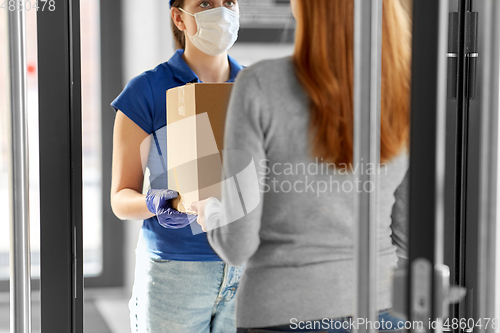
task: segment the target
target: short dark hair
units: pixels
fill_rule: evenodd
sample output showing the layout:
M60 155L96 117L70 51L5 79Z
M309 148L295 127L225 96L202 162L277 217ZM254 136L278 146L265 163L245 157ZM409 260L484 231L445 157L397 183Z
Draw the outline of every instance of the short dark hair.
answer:
M174 38L176 49L185 49L185 36L184 32L179 30L172 19L171 18L171 23L172 31ZM177 7L175 8L183 7L184 5L184 0L172 0L174 1L170 1L171 8L172 7Z

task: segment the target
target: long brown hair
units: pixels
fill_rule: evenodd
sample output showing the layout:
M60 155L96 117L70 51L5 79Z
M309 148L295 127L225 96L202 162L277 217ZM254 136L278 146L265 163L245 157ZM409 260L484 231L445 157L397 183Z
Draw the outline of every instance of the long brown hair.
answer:
M354 25L354 0L297 0L297 9L298 21L295 50L293 57L296 75L310 99L311 107L310 135L313 155L331 163L349 165L353 160L353 79ZM408 15L404 10L398 0L384 0L383 7L381 126L380 160L383 164L398 154L403 147L408 144L409 126L411 34Z
M171 20L171 26L174 39L176 47L176 49L185 49L185 37L184 32L179 30L172 19ZM184 0L174 0L171 6L172 8L174 7L178 8L181 7L181 9L184 5Z

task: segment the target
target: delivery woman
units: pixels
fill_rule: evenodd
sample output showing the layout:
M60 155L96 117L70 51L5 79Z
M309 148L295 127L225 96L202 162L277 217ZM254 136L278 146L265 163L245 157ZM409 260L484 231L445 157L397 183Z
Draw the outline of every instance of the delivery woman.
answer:
M213 198L194 203L192 208L198 211L198 221L207 232L210 244L224 260L234 265L246 264L237 295L236 317L238 332L350 332L354 296L355 249L353 200L361 188L352 171L360 166L353 165L353 96L354 0L292 0L292 7L297 23L294 55L290 57L260 62L242 71L234 85L226 118L224 145L224 171L227 176L222 191L222 203ZM367 166L379 179L379 229L372 231L378 234L378 297L379 323L370 323L381 331L399 331L405 323L388 312L391 305L391 274L397 263L396 249L391 240L391 209L395 202L394 192L403 179L408 167L410 44L409 18L398 0L384 0L383 5L381 141L381 165Z
M191 82L233 82L242 67L233 59L227 55L227 51L236 41L239 25L239 10L237 1L209 0L170 0L173 31L178 49L170 60L133 78L111 104L117 113L114 126L111 201L113 211L119 219L144 220L136 251L135 281L129 306L132 332L190 333L207 332L235 332L235 294L242 268L225 264L211 248L205 233L194 234L189 225L194 219L171 208L170 201L178 193L168 190L166 171L166 91L171 88L184 85ZM147 166L150 172L150 189L145 196L143 190L144 171Z

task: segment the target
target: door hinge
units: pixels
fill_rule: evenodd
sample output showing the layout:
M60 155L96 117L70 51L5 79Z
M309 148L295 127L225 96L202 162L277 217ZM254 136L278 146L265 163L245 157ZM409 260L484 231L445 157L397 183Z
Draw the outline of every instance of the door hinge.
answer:
M459 42L458 33L458 12L450 12L449 15L448 40L448 51L447 55L448 61L448 98L454 99L457 97L458 85L458 46Z
M465 12L464 51L466 69L464 74L465 76L465 98L471 99L475 99L477 60L478 56L477 45L478 12ZM460 55L459 48L459 17L458 12L449 12L448 49L447 55L448 61L448 97L453 99L457 98L458 92L463 90L458 85L459 68L458 67L459 62L458 59Z
M466 91L466 97L470 99L475 99L476 81L477 59L478 58L477 39L478 16L478 12L466 12L465 19L465 45L466 67L467 68L466 73L467 77L466 80L467 84Z

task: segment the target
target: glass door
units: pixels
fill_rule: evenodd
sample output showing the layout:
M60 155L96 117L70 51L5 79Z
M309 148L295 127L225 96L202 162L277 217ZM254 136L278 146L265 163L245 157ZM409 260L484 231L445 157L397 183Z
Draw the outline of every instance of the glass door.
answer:
M399 303L410 320L424 324L417 331L486 331L491 332L498 329L495 304L496 253L496 204L497 130L499 63L498 22L500 18L499 3L495 1L471 1L467 0L433 1L418 0L413 3L413 39L410 198L409 220L410 224L410 262L407 279L407 301ZM396 305L399 296L395 294Z

